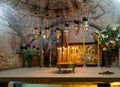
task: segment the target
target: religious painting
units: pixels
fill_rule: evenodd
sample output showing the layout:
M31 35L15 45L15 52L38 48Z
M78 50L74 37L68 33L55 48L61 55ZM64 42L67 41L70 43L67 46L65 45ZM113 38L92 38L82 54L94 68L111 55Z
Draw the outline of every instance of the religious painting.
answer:
M71 44L73 45L69 45L66 49L65 47L60 47L56 50L58 50L58 62L72 62L76 63L76 64L81 66L82 65L85 63L87 65L97 65L98 63L98 61L101 65L102 53L101 51L97 49L97 44L86 44L84 49L84 46L81 44ZM99 52L99 58L98 55L98 50Z

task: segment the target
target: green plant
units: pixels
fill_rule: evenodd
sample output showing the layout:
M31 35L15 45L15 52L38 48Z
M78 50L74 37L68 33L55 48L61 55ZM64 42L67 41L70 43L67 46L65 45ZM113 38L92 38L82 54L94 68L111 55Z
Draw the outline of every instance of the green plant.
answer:
M24 66L30 67L32 64L31 65L32 59L35 55L37 55L39 48L36 48L36 50L34 45L32 48L28 45L24 46L26 47L21 47L22 53L21 51L23 62L24 60Z
M31 58L37 54L35 53L37 53L35 49L31 48L27 48L29 49L24 49L22 52L22 58L26 60L33 59Z
M96 41L97 41L100 46L100 48L103 52L103 53L105 64L106 67L110 67L112 63L111 64L112 58L113 58L117 55L117 51L116 53L118 46L120 46L120 36L119 31L120 25L118 24L114 25L113 27L107 26L106 29L104 29L100 31L95 31L93 34L94 37Z
M106 29L104 29L100 31L96 31L93 33L95 40L99 41L97 40L99 39L100 48L104 51L106 51L114 49L118 46L120 45L119 42L120 36L119 31L120 25L118 24L114 25L113 27L107 26Z

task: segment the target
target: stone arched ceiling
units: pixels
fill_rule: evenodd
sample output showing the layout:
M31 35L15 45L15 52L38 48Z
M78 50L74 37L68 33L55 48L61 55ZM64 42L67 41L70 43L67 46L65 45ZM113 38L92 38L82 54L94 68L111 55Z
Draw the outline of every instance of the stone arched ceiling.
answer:
M89 4L93 2L93 0L1 0L1 2L11 6L13 8L18 10L22 9L31 11L31 15L33 13L36 15L38 15L42 17L43 16L48 13L50 16L54 16L54 14L59 14L64 16L68 15L65 13L68 13L72 11L73 10L80 9L86 6L83 5L88 5L85 7L89 7L91 5ZM70 13L69 15L71 15Z
M87 16L88 16L89 20L89 23L90 21L91 25L96 26L101 29L105 28L108 24L112 25L118 23L120 23L120 12L119 7L120 9L119 3L120 5L120 0L0 0L0 6L2 7L1 9L5 12L2 12L6 15L2 16L0 14L0 18L7 21L11 28L13 28L18 34L19 32L20 37L24 38L24 34L23 33L27 31L28 33L28 28L30 32L35 24L40 26L44 25L45 22L46 24L46 20L49 19L50 21L49 25L51 26L52 25L59 21L59 19L55 17L57 16L55 15L60 15L60 18L61 22L70 21L72 21L77 18L81 20L82 17ZM48 15L47 17L45 16Z
M112 17L108 18L108 17L115 14L118 15L116 19L119 19L119 17L118 17L120 12L119 11L119 5L120 1L118 0L1 0L0 2L3 3L13 9L15 13L19 13L19 15L21 15L25 16L25 14L29 13L30 16L34 16L38 17L43 18L47 15L45 14L49 14L49 18L55 18L57 14L58 15L59 15L65 20L72 20L78 17L81 18L79 17L88 16L92 22L92 20L94 21L95 19L95 21L99 19L100 18L101 18L105 15L106 18L100 21L111 21L110 18ZM114 21L116 21L115 19Z

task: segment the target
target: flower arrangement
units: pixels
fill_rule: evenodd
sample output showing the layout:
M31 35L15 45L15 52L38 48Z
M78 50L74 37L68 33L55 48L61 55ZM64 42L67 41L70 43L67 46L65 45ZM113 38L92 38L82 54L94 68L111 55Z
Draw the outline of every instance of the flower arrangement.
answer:
M25 45L27 46L22 46L21 48L22 52L21 52L23 60L28 63L24 65L27 66L31 67L29 66L31 66L31 61L33 57L33 56L37 55L37 54L39 50L39 48L35 48L35 46L31 47L29 46L31 45Z
M106 51L114 49L118 46L119 46L119 42L120 36L119 31L120 25L118 24L114 25L113 27L107 26L106 29L104 29L100 31L95 31L93 34L95 38L95 40L99 41L97 40L99 40L100 48L104 51Z
M120 44L120 36L119 31L120 25L118 24L114 25L113 27L107 26L106 29L99 31L95 31L93 34L93 35L95 39L96 41L97 39L100 48L103 52L103 55L105 63L104 65L107 67L110 67L112 63L112 58L114 58L115 57L117 52L116 53L117 48Z

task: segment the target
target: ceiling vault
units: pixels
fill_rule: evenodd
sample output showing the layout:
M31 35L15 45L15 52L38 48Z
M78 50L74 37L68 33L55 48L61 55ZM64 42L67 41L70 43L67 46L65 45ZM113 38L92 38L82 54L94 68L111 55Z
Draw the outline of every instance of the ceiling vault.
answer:
M114 24L113 21L110 21L110 17L113 16L115 16L111 18L115 18L114 21L115 23L119 23L119 17L120 13L119 6L120 2L116 1L118 0L113 0L116 2L112 3L110 2L114 2L111 0L0 0L0 4L2 4L6 5L4 9L8 9L7 11L5 10L5 13L8 13L8 10L11 11L12 11L9 15L5 14L4 16L7 16L7 20L10 25L11 28L20 34L20 37L24 38L23 34L22 36L22 31L27 31L28 26L33 28L34 24L38 24L37 23L43 27L42 25L45 25L47 19L48 21L49 19L49 26L51 27L54 25L59 25L59 19L61 23L63 23L67 21L70 22L74 22L75 19L79 19L81 21L84 16L87 16L89 19L90 26L91 26L98 29L104 29L102 28L109 24ZM59 15L59 18L55 17ZM114 13L114 15L111 14Z

